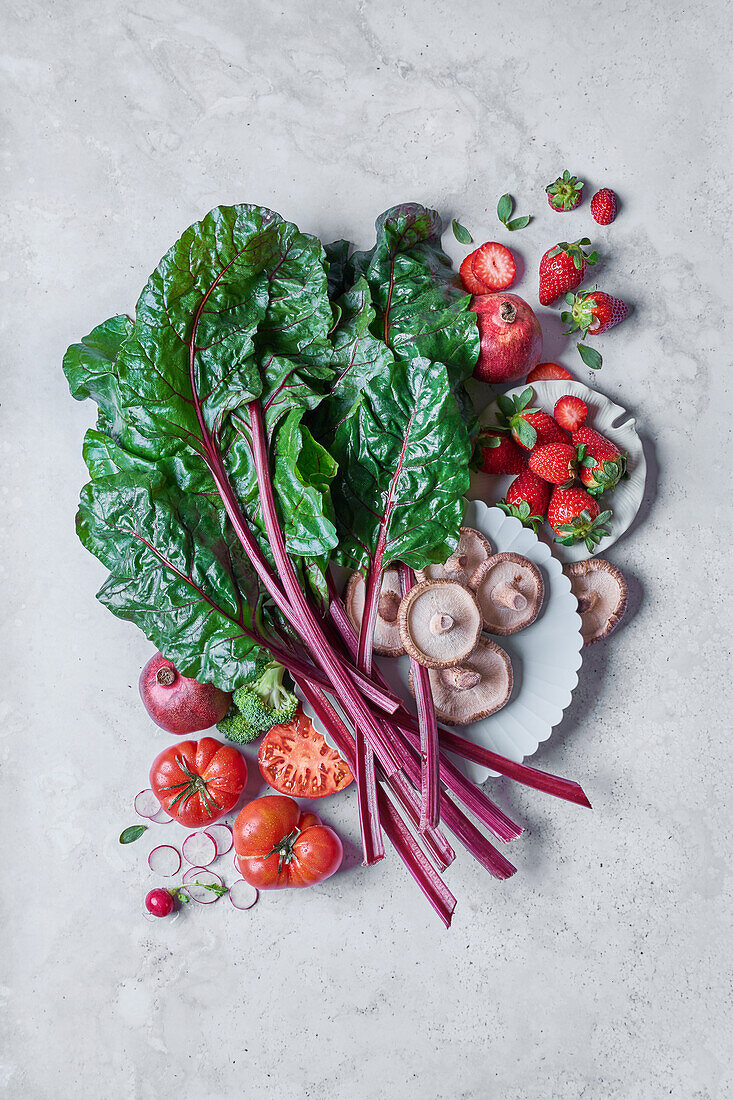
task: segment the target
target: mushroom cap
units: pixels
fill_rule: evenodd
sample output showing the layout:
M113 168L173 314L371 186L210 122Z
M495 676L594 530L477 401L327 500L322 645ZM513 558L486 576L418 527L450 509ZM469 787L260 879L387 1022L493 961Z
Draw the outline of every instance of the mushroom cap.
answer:
M401 597L401 587L397 569L387 567L384 571L375 625L373 649L377 654L388 657L400 657L405 651L401 641L397 619L398 610ZM365 601L366 587L364 577L355 571L350 578L345 593L345 603L348 616L355 629L360 632Z
M473 587L472 580L479 567L492 553L492 545L483 533L473 528L461 526L458 546L447 562L440 564L429 564L422 570L415 572L419 581L430 580L448 580L455 581L469 587Z
M400 637L407 653L424 667L439 669L460 664L476 647L482 628L481 611L473 593L458 582L445 580L426 580L414 586L405 596L400 604L398 618Z
M628 595L627 585L622 573L608 561L597 557L564 565L563 570L570 580L572 591L578 601L578 609L582 622L581 629L584 645L590 645L607 636L615 629L625 613Z
M489 633L500 636L511 635L525 628L535 621L541 609L544 598L544 582L540 571L535 564L525 557L512 553L500 553L491 557L480 566L473 585L482 612L485 628Z
M511 695L513 684L513 673L509 655L497 643L482 635L474 652L458 667L429 671L436 715L443 722L450 725L466 725L496 712L507 703ZM410 673L409 686L414 695L413 677ZM479 682L471 683L476 678L469 673L480 674ZM471 685L461 690L461 682Z

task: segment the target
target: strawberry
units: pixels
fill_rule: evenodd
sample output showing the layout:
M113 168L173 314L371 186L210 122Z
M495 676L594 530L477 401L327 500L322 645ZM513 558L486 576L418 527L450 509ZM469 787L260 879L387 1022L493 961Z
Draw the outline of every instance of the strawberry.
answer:
M551 362L544 362L537 365L528 375L526 381L528 383L547 380L573 380L573 376L564 367L559 364Z
M556 401L553 411L554 420L564 429L571 432L579 428L585 423L588 413L587 405L578 397L570 395L564 395Z
M571 483L576 473L576 461L577 455L576 448L567 443L551 443L535 448L529 456L529 467L533 472L546 481L558 485Z
M525 469L511 484L503 501L499 501L497 506L507 514L519 519L523 526L530 527L536 532L543 519L549 502L550 492L549 484L529 469Z
M463 261L460 266L460 276L465 290L472 295L480 295L486 293L487 289L476 277L473 272L473 257L475 253L471 252Z
M584 279L588 266L596 263L598 257L596 251L586 255L584 248L592 243L587 237L573 243L561 242L542 256L539 267L539 301L541 305L550 305L567 292L575 289Z
M499 411L498 417L500 426L509 429L514 440L524 449L530 451L547 443L569 441L568 435L547 412L538 408L529 407L534 394L532 387L527 387L520 395L510 398L504 394L497 395L496 401Z
M559 537L554 540L568 546L583 540L591 554L595 553L596 545L610 533L606 525L613 513L609 510L600 513L598 504L585 490L578 487L563 488L558 486L553 492L549 504L547 518L550 525Z
M603 188L597 192L593 197L590 204L591 215L598 224L605 225L612 223L615 219L617 211L617 196L610 188Z
M584 184L575 177L570 175L569 171L565 170L562 175L545 189L548 196L548 202L552 209L558 212L567 212L577 207L581 203Z
M595 336L613 327L625 319L628 314L628 307L623 301L595 288L575 294L569 293L565 295L565 302L571 306L571 310L561 312L561 320L571 326L566 331L567 334L580 330L583 339L589 334Z
M498 291L508 288L514 280L516 273L516 265L512 252L506 247L496 242L486 242L473 253L472 268L474 278L485 286L483 293Z
M607 491L613 491L620 480L626 478L627 455L623 453L609 440L600 433L583 425L572 433L572 442L578 448L580 465L580 478L589 493L595 496Z
M472 467L481 472L492 475L520 474L527 466L527 458L525 452L519 448L509 434L502 433L497 430L486 430L481 432L477 438L472 461Z

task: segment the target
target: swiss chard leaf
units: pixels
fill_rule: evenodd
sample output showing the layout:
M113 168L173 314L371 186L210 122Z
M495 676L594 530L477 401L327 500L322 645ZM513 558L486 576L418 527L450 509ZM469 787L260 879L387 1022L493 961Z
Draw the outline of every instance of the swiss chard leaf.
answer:
M444 365L417 358L393 363L391 370L375 376L365 388L361 402L336 430L332 452L339 464L339 477L333 488L340 537L339 556L343 564L359 569L380 569L396 559L416 569L447 558L457 544L463 508L463 495L468 488L471 447Z
M379 326L384 342L401 358L421 357L445 363L451 384L455 388L471 374L477 361L480 343L475 315L469 311L470 298L459 286L450 259L439 244L442 225L438 213L413 202L391 208L378 218L376 224L377 243L370 252L355 253L349 262L353 276L363 275L368 281L373 301L379 312Z
M254 582L240 559L231 554L223 525L223 514L204 499L187 494L174 495L161 478L147 481L132 473L122 473L90 483L82 490L77 530L82 543L109 569L110 575L98 594L100 601L119 617L133 621L185 676L215 683L224 690L233 690L255 666L263 652L248 635L255 626L252 593Z

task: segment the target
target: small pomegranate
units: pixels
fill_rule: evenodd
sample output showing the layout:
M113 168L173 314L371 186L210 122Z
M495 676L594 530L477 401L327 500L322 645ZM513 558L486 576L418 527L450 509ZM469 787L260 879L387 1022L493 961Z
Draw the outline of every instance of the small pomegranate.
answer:
M151 718L159 727L176 736L183 736L210 728L225 717L231 705L232 694L222 691L210 682L203 684L194 679L182 676L171 662L158 651L143 668L139 682L139 688L142 701Z
M478 361L474 371L474 377L483 382L500 384L523 378L540 362L543 343L541 327L536 315L526 301L517 295L501 291L473 297L470 309L477 314L481 348Z

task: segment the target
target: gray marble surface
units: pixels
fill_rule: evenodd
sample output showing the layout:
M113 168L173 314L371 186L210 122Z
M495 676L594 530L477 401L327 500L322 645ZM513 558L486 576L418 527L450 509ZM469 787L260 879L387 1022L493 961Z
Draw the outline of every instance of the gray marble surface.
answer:
M730 1041L730 538L729 434L730 120L728 80L731 3L467 3L302 2L78 1L2 6L3 201L2 206L2 572L6 684L3 694L3 1046L0 1088L14 1100L219 1098L501 1100L712 1100L731 1095ZM461 218L479 239L503 237L492 210L505 189L535 221L510 239L527 268L518 289L535 305L537 258L555 240L590 233L602 253L599 280L635 305L634 316L602 341L607 360L595 384L638 416L652 469L643 515L609 555L631 578L631 611L623 631L588 652L573 705L535 762L583 781L595 807L591 814L499 781L491 789L528 827L512 849L520 874L499 886L463 858L448 873L459 902L451 932L444 932L394 856L368 871L351 854L346 871L312 892L271 895L242 915L223 902L152 925L140 913L149 880L141 848L121 849L115 840L162 738L140 708L135 679L151 648L135 628L115 619L93 599L103 570L76 542L72 520L84 473L79 444L93 410L71 402L59 366L65 346L110 313L131 309L149 270L182 229L220 201L267 203L326 239L344 235L368 245L375 215L398 200L417 199ZM563 218L548 211L542 187L566 166L621 195L621 214L610 230L595 229L587 207ZM561 358L588 381L553 312L545 309L546 358ZM348 794L327 806L328 816L352 842L357 835L354 798Z

